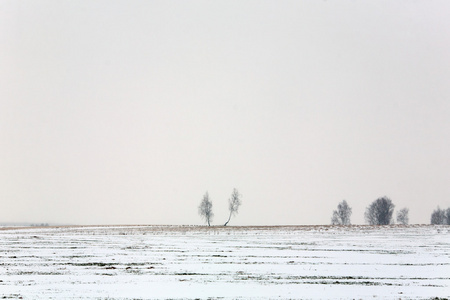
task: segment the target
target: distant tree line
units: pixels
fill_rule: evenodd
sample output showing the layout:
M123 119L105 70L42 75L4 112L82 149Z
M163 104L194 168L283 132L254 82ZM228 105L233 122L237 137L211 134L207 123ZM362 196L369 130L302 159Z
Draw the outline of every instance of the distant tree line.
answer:
M208 226L211 226L211 222L214 215L212 211L212 202L209 196L208 192L206 192L202 199L202 200L198 208L198 212L202 219L204 219ZM229 205L229 216L227 220L223 226L227 226L230 221L232 216L236 215L242 202L241 201L241 196L236 188L234 188L230 198L228 199Z
M364 216L366 223L373 225L387 225L394 224L394 212L395 206L391 199L386 196L383 196L373 201L366 209ZM352 209L345 199L338 204L337 209L332 212L331 225L351 225L351 221ZM210 226L214 216L212 209L213 205L208 192L206 192L198 208L198 212L201 218ZM227 226L233 216L237 215L240 205L242 204L241 195L235 187L232 192L231 196L228 200L229 215L227 220L223 226ZM436 225L450 225L450 208L442 209L438 206L436 210L434 210L431 216L431 224ZM395 223L405 225L409 224L409 209L405 207L397 211Z
M50 225L47 223L42 223L38 224L31 224L31 227L47 227Z
M385 196L373 201L366 209L364 216L366 222L371 225L389 225L395 223L393 218L395 205L393 204L392 200ZM351 225L350 218L352 214L352 209L348 204L346 200L344 200L338 204L337 210L334 210L332 215L331 222L332 225ZM440 225L450 225L450 208L446 209L447 210L438 208L431 214L431 224ZM409 208L401 208L396 215L396 220L397 224L405 225L409 224Z
M434 210L431 216L431 224L438 225L450 225L450 208L444 209L440 209L439 205L436 210Z

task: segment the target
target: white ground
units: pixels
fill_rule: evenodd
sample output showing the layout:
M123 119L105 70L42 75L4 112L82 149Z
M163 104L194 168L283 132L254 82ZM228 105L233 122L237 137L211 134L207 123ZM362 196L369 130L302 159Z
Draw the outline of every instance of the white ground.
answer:
M357 299L418 299L439 297L450 298L450 226L398 226L378 227L362 226L340 227L323 226L269 227L210 227L146 226L117 226L113 227L81 227L16 229L0 230L0 298L27 299L149 299L172 298L191 299L202 298L249 299L332 299L346 298Z

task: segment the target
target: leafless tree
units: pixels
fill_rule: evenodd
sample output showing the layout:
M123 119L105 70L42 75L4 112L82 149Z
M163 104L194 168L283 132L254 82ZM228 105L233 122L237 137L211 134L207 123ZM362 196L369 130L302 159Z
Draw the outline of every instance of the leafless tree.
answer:
M445 215L445 222L446 220L445 224L447 225L450 225L450 208L447 208Z
M231 196L229 199L229 210L230 212L229 217L224 226L227 226L232 216L238 213L239 206L241 205L241 196L236 188L234 188Z
M344 199L342 202L338 204L338 206L337 210L334 210L331 222L332 222L332 225L349 225L351 224L350 219L352 213L352 209Z
M208 223L208 226L210 226L210 222L211 222L214 215L212 211L212 203L210 200L208 192L206 192L198 208L198 212L201 217Z
M372 225L388 225L392 223L392 217L395 206L389 198L385 196L377 199L371 203L371 205L366 208L365 216L366 222Z
M409 210L408 208L404 208L397 212L397 223L405 225L409 224L409 218L408 213L409 215Z
M438 206L436 210L434 210L431 216L431 224L436 225L442 225L446 223L447 223L446 216L446 210L442 209Z

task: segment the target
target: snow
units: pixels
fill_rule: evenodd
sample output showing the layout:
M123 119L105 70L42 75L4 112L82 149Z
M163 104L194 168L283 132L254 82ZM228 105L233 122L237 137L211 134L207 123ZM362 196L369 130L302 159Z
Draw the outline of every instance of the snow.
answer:
M20 299L183 299L213 298L236 299L365 299L369 298L386 299L418 299L438 297L450 297L450 226L411 225L407 226L296 226L274 227L206 227L184 226L109 226L30 228L13 228L0 230L0 297Z

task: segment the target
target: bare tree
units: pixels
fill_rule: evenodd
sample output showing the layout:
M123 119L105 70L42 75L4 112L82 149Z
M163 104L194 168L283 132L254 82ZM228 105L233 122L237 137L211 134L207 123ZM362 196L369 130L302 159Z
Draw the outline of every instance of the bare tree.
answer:
M409 218L408 213L409 215L409 210L408 208L404 208L397 212L397 223L405 225L409 224Z
M342 202L338 204L338 206L337 210L334 210L331 222L332 222L332 225L349 225L351 224L350 219L352 212L352 208L347 204L346 200L343 200Z
M211 222L214 215L212 211L212 202L210 201L208 192L206 192L198 208L198 212L201 217L208 223L208 226L210 226L210 222Z
M229 210L230 212L229 217L224 226L227 226L232 216L238 213L239 206L241 205L241 200L240 198L241 196L236 188L234 188L231 196L229 199Z
M372 225L388 225L392 223L392 217L395 206L389 198L385 196L377 199L371 203L371 205L366 208L365 216L366 222Z
M436 210L434 210L431 216L431 224L436 225L442 225L446 223L446 212L444 209L440 209L439 205Z
M450 225L450 208L447 208L445 215L445 222L446 220L445 224L447 225Z

